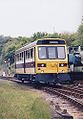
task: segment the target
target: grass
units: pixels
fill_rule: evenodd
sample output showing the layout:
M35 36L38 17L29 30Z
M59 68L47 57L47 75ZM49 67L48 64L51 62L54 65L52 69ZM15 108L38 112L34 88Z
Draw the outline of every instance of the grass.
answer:
M34 91L29 89L27 86L20 85L13 82L6 81L0 80L0 119L50 119L50 112L48 104L46 104L44 100L42 98L40 94L40 93Z

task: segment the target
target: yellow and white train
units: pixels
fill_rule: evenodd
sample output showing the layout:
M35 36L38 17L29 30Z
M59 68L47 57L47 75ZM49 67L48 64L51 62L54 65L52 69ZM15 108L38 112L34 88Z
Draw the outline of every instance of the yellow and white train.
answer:
M61 83L66 82L71 80L68 74L68 65L67 52L66 43L64 39L56 38L43 38L26 45L19 49L15 52L15 66L16 72L15 76L20 80L24 81L25 80L29 80L42 83Z

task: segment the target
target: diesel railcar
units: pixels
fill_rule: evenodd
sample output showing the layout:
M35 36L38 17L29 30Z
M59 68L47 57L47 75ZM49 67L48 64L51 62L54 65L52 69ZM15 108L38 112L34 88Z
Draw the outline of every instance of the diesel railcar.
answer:
M68 74L68 65L67 52L66 43L64 39L56 38L43 38L26 45L19 49L15 52L15 68L16 72L15 76L18 77L16 78L22 81L28 80L29 81L33 81L41 83L53 83L53 84L66 82L71 80L69 75Z

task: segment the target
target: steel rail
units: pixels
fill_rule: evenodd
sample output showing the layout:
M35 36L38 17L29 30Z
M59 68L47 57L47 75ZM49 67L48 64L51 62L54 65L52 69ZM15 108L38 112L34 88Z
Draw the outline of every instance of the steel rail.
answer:
M78 93L83 94L83 91L78 88L80 87L77 88L73 86L74 87L67 86L63 86L60 88L72 91Z
M75 98L71 97L60 92L52 88L44 87L44 89L43 90L49 93L57 95L66 99L71 102L75 105L81 109L83 109L83 103Z

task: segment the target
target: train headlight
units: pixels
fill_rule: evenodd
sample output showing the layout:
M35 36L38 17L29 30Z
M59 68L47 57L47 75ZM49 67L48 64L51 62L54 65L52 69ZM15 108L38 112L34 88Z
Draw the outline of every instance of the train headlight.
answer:
M61 64L61 67L65 66L63 65L65 64Z
M40 67L46 67L46 64L44 63L38 63L37 66Z
M42 67L44 67L44 64L41 64Z
M59 67L66 67L67 65L67 63L61 63L60 62Z

